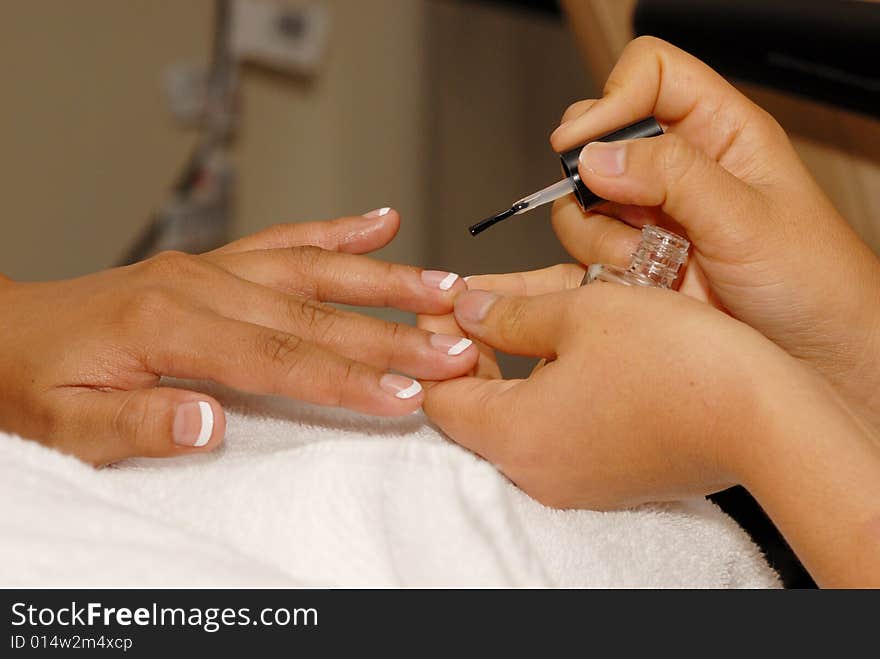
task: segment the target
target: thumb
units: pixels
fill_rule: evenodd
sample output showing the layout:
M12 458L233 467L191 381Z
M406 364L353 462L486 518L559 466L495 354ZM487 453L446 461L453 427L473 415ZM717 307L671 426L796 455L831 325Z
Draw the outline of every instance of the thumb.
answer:
M578 291L565 291L551 294L525 297L500 295L488 291L474 290L459 295L455 301L455 318L459 325L470 335L492 347L511 354L542 357L555 360L565 321L567 317L571 294Z
M677 135L669 133L655 138L606 143L589 143L580 155L579 173L584 183L601 198L618 203L649 207L659 207L674 220L683 226L699 251L710 258L721 256L729 258L737 245L749 246L765 214L759 192L730 173L703 151Z
M83 389L72 390L61 403L60 417L64 419L62 434L55 443L56 447L97 465L108 464L128 457L168 457L212 450L218 446L225 434L225 417L222 407L216 400L203 394L171 388L157 387L120 392L105 392Z

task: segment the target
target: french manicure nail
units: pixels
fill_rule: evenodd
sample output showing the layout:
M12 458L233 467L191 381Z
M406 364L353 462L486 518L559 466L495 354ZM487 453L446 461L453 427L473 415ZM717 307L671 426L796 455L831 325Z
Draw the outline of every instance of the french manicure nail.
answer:
M212 406L207 402L200 401L184 403L177 408L173 425L173 438L175 443L182 446L201 447L207 444L211 437L214 425L214 416Z
M429 340L432 346L436 349L450 356L458 356L470 347L473 342L469 339L463 337L440 334L432 334Z
M594 142L585 146L579 157L580 163L588 170L600 176L607 177L614 177L621 176L625 170L626 144Z
M422 387L419 382L410 378L401 375L393 374L385 374L380 379L380 387L389 393L393 394L396 398L405 400L413 397L422 391Z
M425 285L445 291L449 290L455 283L459 276L456 274L443 271L425 270L421 274L422 281Z
M455 304L455 316L460 320L472 323L478 323L483 321L491 307L499 297L495 294L487 291L476 290L469 291L459 296Z
M376 209L364 214L364 217L369 218L376 218L383 217L389 213L391 209L390 207L381 207L383 208Z

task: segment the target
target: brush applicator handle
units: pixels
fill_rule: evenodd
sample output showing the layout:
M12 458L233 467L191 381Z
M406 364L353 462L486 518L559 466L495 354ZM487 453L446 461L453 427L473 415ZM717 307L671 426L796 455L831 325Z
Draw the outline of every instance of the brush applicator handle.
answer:
M582 182L578 170L579 156L586 144L584 144L561 154L560 156L566 177L571 181L574 195L582 209L586 211L606 201L596 195ZM654 117L649 117L595 139L589 142L609 142L634 139L655 137L663 134L663 129Z

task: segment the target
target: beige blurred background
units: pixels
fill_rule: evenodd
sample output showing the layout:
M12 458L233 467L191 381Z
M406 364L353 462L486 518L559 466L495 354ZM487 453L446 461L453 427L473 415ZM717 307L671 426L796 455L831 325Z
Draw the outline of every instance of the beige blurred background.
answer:
M331 19L329 50L316 76L288 76L249 66L242 71L242 125L232 152L239 175L235 235L246 234L276 222L328 218L392 204L405 218L399 238L382 253L388 258L469 272L529 267L562 259L545 213L478 241L466 235L467 225L560 174L546 139L566 104L594 92L572 40L558 19L540 14L430 0L325 0ZM111 265L122 253L165 195L193 143L194 131L178 125L168 109L161 80L175 62L208 59L212 13L211 0L21 0L0 2L0 64L4 90L0 113L0 183L3 193L0 270L15 279L46 279L76 275Z
M242 72L242 126L232 152L239 176L234 235L247 234L275 222L327 218L392 204L404 217L402 233L383 257L468 273L540 267L566 258L550 230L548 209L537 210L475 240L467 235L465 226L554 179L560 171L546 140L564 108L573 100L593 96L630 35L631 0L567 0L563 2L577 28L573 37L561 20L543 14L441 0L322 0L332 19L328 54L315 76L292 77L247 66ZM72 276L109 266L120 257L165 195L193 143L195 132L176 123L167 106L161 80L172 64L208 58L212 8L211 0L4 0L0 5L0 68L4 93L0 107L1 271L14 279L45 279ZM838 206L876 250L880 245L880 135L876 121L759 90L748 90L775 111Z

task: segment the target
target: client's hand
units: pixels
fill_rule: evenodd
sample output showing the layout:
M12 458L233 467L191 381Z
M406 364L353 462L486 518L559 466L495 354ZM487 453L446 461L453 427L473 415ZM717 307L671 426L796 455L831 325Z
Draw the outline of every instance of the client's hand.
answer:
M210 380L251 392L281 395L383 415L404 415L420 408L424 395L417 380L385 371L392 369L435 381L464 374L473 367L478 353L468 342L336 309L325 302L396 307L407 311L443 314L451 311L453 297L465 287L454 274L380 262L356 255L377 249L391 241L399 226L398 213L388 210L333 221L278 226L199 257L167 252L136 265L106 271L73 280L43 283L16 283L0 277L0 428L36 439L98 465L130 456L169 456L214 449L225 435L223 408L208 395L157 385L161 376Z
M649 37L631 42L608 79L602 99L582 101L571 106L550 141L559 152L647 115L653 115L668 128L666 136L623 143L590 144L582 154L579 172L587 186L611 203L585 216L571 198L556 203L553 225L566 248L583 263L626 264L640 236L633 226L654 223L685 231L695 247L681 291L708 300L752 326L793 355L811 363L880 426L880 262L840 216L801 163L780 125L703 63L668 44Z
M522 381L491 377L464 377L428 386L424 410L452 439L486 458L531 496L550 506L604 509L712 492L738 482L746 485L766 509L818 581L833 585L880 583L880 439L863 425L825 380L752 329L708 305L668 290L601 284L541 295L542 289L569 286L582 271L574 266L543 273L522 286L532 288L530 297L507 296L474 289L457 297L454 317L465 332L489 346L510 353L543 357L549 361Z

